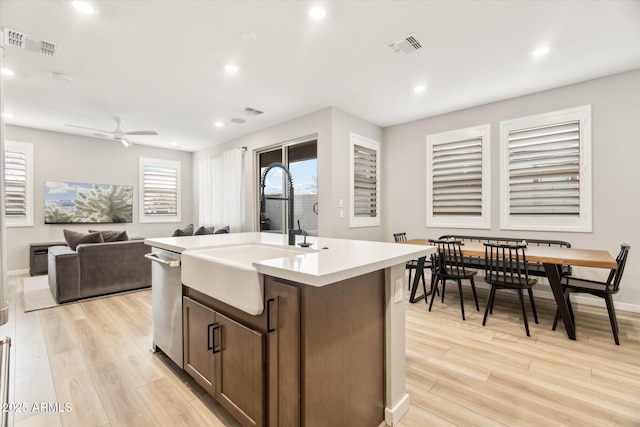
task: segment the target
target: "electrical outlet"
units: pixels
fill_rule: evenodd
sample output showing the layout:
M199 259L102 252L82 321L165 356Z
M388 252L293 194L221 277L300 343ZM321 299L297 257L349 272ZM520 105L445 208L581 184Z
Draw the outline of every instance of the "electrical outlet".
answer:
M398 278L395 282L395 302L397 303L402 302L403 298L403 286L404 282L402 278Z

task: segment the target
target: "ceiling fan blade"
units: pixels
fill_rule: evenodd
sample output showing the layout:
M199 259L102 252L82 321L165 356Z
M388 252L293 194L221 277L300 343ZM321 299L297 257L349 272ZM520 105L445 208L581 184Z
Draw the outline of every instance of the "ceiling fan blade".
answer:
M113 134L113 130L104 130L93 128L81 126L66 124L64 126L76 128L91 130L109 134Z
M134 131L132 132L124 132L125 135L158 135L156 131Z

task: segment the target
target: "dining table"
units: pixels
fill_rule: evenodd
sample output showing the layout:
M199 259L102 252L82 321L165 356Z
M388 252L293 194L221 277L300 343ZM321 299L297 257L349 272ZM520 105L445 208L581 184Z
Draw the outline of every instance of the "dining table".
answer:
M617 261L607 250L593 249L584 249L550 246L529 245L524 251L528 262L538 262L542 263L567 334L570 339L575 340L576 336L575 324L565 297L561 281L562 277L561 270L563 265L609 269L613 270L617 268ZM416 296L420 278L424 279L424 268L427 257L423 257L418 260L411 291L410 302L416 302L429 294ZM460 247L463 256L485 257L485 247L482 242L472 241L464 241ZM430 245L429 239L410 239L403 243L411 244Z

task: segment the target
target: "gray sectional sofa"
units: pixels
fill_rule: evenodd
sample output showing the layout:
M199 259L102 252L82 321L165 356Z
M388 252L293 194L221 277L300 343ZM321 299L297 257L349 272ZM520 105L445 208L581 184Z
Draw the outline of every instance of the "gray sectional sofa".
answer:
M150 253L150 247L144 244L144 239L117 241L98 243L79 243L75 250L68 246L54 246L49 248L48 257L48 275L51 292L58 303L117 292L142 288L151 286L151 263L144 258L145 253Z

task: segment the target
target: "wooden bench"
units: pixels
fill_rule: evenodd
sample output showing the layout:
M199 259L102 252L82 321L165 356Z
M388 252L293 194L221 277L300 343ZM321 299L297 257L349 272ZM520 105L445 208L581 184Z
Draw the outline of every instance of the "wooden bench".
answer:
M536 239L513 238L491 237L456 235L444 235L439 239L449 239L458 240L462 242L469 241L473 241L483 243L510 244L517 244L526 241L527 246L533 245L540 246L554 246L570 248L571 244L565 241ZM464 256L463 259L465 267L484 270L485 266L485 261L484 257L472 256ZM529 275L535 276L546 277L546 273L543 264L539 262L528 261L528 269ZM571 266L562 266L562 276L566 276L571 274Z

